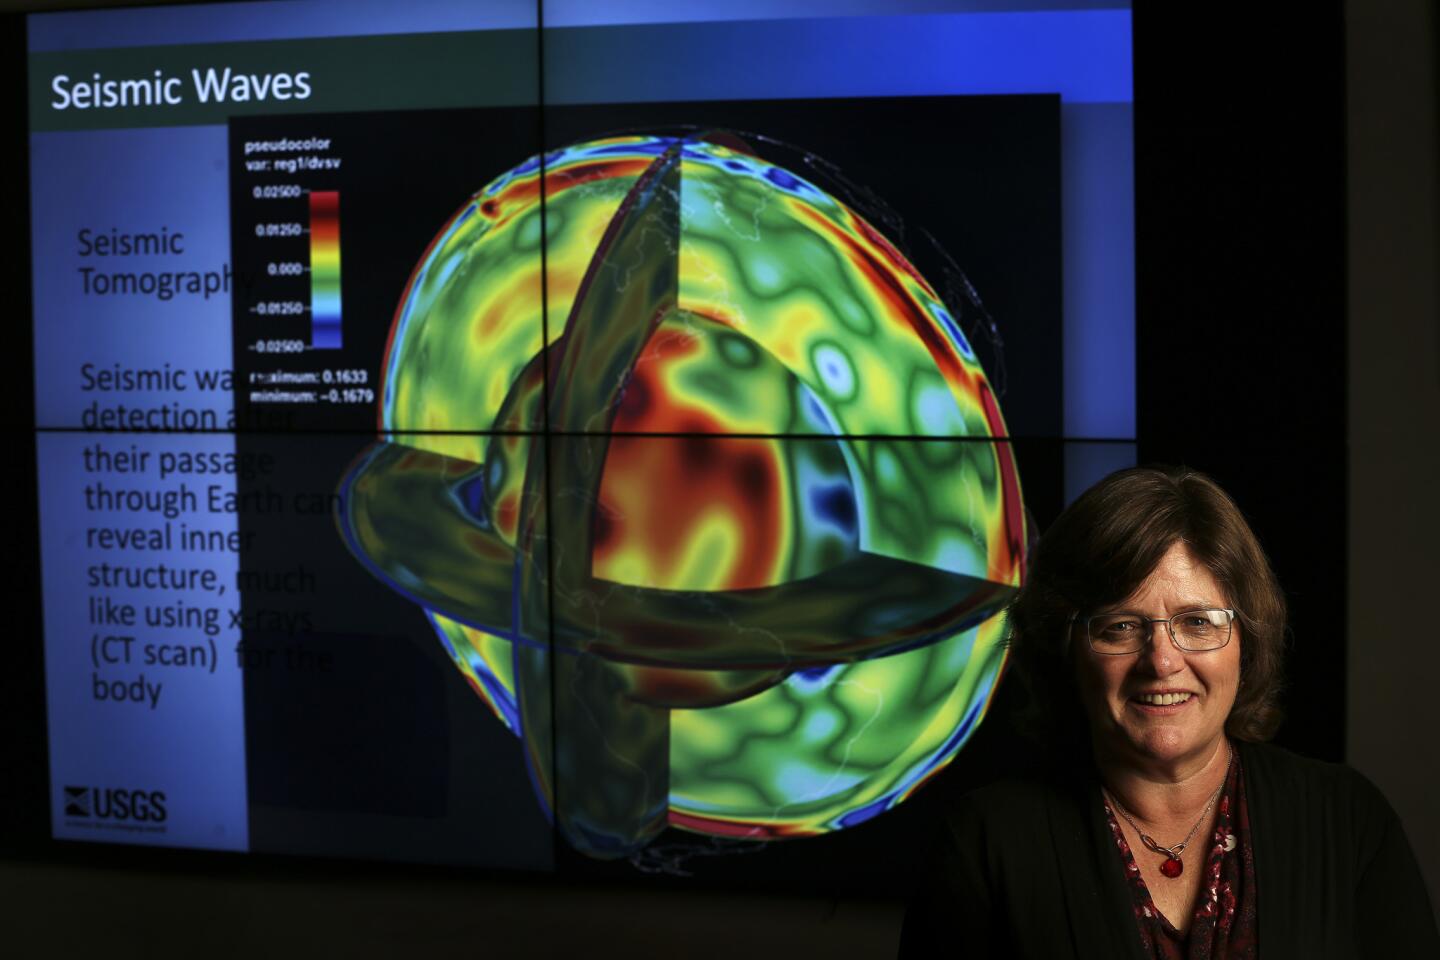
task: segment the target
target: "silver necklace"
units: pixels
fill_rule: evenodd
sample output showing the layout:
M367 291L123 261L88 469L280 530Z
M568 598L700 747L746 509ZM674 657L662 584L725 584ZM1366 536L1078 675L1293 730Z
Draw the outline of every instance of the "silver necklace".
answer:
M1134 830L1148 849L1167 858L1160 866L1160 871L1165 877L1173 879L1182 875L1184 867L1181 857L1184 851L1218 799L1229 777L1230 769L1233 764L1234 750L1227 745L1228 756L1225 776L1212 794L1199 818L1182 841L1172 846L1162 846L1141 829L1117 798L1102 785L1102 792L1108 800Z

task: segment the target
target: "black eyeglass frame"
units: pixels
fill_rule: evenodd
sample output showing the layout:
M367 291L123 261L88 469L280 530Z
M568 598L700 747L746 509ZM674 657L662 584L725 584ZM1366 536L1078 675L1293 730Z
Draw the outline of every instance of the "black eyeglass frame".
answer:
M1173 646L1184 653L1209 653L1224 649L1233 637L1233 624L1238 615L1234 608L1197 607L1180 612L1169 618L1150 618L1121 611L1090 615L1082 618L1078 610L1072 613L1067 623L1067 634L1072 636L1075 624L1083 624L1087 644L1093 653L1103 656L1128 656L1142 652L1149 642L1149 635L1153 635L1153 630L1149 631L1144 643L1138 649L1123 651L1107 651L1097 649L1089 628L1090 622L1098 617L1104 617L1124 615L1145 624L1164 623ZM1200 611L1219 611L1227 614L1227 633L1224 643L1214 647L1192 648L1182 645L1178 639L1174 623L1180 618Z

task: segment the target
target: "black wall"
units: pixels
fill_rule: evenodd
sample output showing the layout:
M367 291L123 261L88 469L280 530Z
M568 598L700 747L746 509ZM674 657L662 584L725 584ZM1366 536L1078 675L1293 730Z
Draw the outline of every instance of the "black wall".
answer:
M1290 600L1293 639L1288 660L1287 722L1276 739L1299 752L1333 761L1343 758L1345 729L1346 609L1346 318L1344 42L1341 4L1326 2L1297 6L1258 4L1226 10L1141 2L1135 12L1135 70L1138 424L1140 461L1189 464L1214 476L1249 517Z

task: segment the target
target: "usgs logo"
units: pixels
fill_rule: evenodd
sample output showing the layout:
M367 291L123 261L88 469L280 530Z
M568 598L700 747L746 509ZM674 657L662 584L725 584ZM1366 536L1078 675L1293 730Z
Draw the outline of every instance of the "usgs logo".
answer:
M166 796L163 791L146 791L110 788L66 786L64 790L64 813L67 818L92 818L102 820L122 820L147 823L164 823L167 817Z

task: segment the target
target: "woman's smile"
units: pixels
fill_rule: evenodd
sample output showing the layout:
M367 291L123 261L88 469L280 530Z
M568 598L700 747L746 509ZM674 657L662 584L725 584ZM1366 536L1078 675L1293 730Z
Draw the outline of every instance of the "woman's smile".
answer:
M1131 706L1150 716L1169 716L1180 712L1183 707L1194 704L1196 695L1192 691L1167 690L1163 691L1148 691L1132 695L1128 701Z

